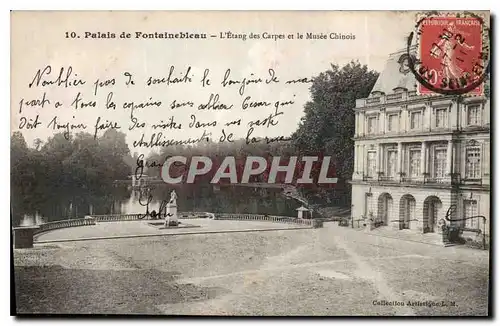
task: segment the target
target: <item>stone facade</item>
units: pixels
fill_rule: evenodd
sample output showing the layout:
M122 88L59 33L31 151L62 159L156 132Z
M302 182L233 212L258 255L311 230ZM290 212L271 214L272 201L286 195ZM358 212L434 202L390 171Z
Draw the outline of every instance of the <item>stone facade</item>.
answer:
M398 52L391 55L384 70L381 74L368 98L356 100L355 113L355 159L352 180L352 216L354 220L370 217L396 230L411 229L420 232L437 232L439 221L445 217L448 211L453 224L472 229L480 229L489 235L490 189L490 100L483 96L418 96L416 92L416 82L411 72L404 68L405 52ZM466 219L478 215L486 217L486 223L480 218Z

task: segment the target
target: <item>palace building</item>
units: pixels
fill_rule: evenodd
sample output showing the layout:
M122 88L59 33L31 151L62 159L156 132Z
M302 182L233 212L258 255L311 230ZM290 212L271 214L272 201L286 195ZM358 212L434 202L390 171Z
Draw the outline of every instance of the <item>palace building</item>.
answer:
M397 230L408 229L423 233L437 232L440 220L444 219L450 207L452 223L471 229L479 229L489 235L490 192L490 100L484 96L416 95L417 81L408 68L405 50L391 54L368 98L356 100L355 115L355 157L352 181L352 219L372 218L379 225ZM486 222L481 217L466 219L478 215L485 216Z

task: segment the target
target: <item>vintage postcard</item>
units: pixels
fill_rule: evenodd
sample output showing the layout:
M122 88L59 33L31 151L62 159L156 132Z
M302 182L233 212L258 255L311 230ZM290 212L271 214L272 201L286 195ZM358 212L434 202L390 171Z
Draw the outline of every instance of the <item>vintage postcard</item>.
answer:
M11 16L11 198L13 281L13 314L77 314L201 316L490 316L490 57L490 13L486 11L321 11L311 12L123 11L50 12L12 11Z

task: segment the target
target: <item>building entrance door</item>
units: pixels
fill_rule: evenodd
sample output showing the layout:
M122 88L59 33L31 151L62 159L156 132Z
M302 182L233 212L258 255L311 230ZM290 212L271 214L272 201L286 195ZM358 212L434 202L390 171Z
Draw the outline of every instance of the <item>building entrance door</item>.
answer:
M384 193L379 196L378 203L378 215L377 213L378 220L382 223L380 224L386 226L389 224L392 207L393 200L390 194L386 193Z
M431 232L436 232L437 228L437 222L439 218L439 214L442 206L441 200L438 197L432 196L427 198L424 202L423 220L424 224L424 233Z
M409 195L405 195L401 198L400 205L400 229L410 229L410 227L411 221L415 219L415 200L413 196Z
M435 202L431 202L429 207L428 224L428 232L435 232L435 229L437 217L437 209L436 204Z

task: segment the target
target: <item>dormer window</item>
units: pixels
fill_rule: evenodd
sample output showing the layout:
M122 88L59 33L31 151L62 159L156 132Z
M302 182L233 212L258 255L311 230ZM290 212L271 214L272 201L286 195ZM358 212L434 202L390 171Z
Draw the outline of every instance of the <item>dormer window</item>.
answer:
M372 97L379 97L385 95L385 93L380 91L374 91L371 93Z
M407 91L407 89L403 87L397 87L393 89L393 92L396 93L402 93Z

